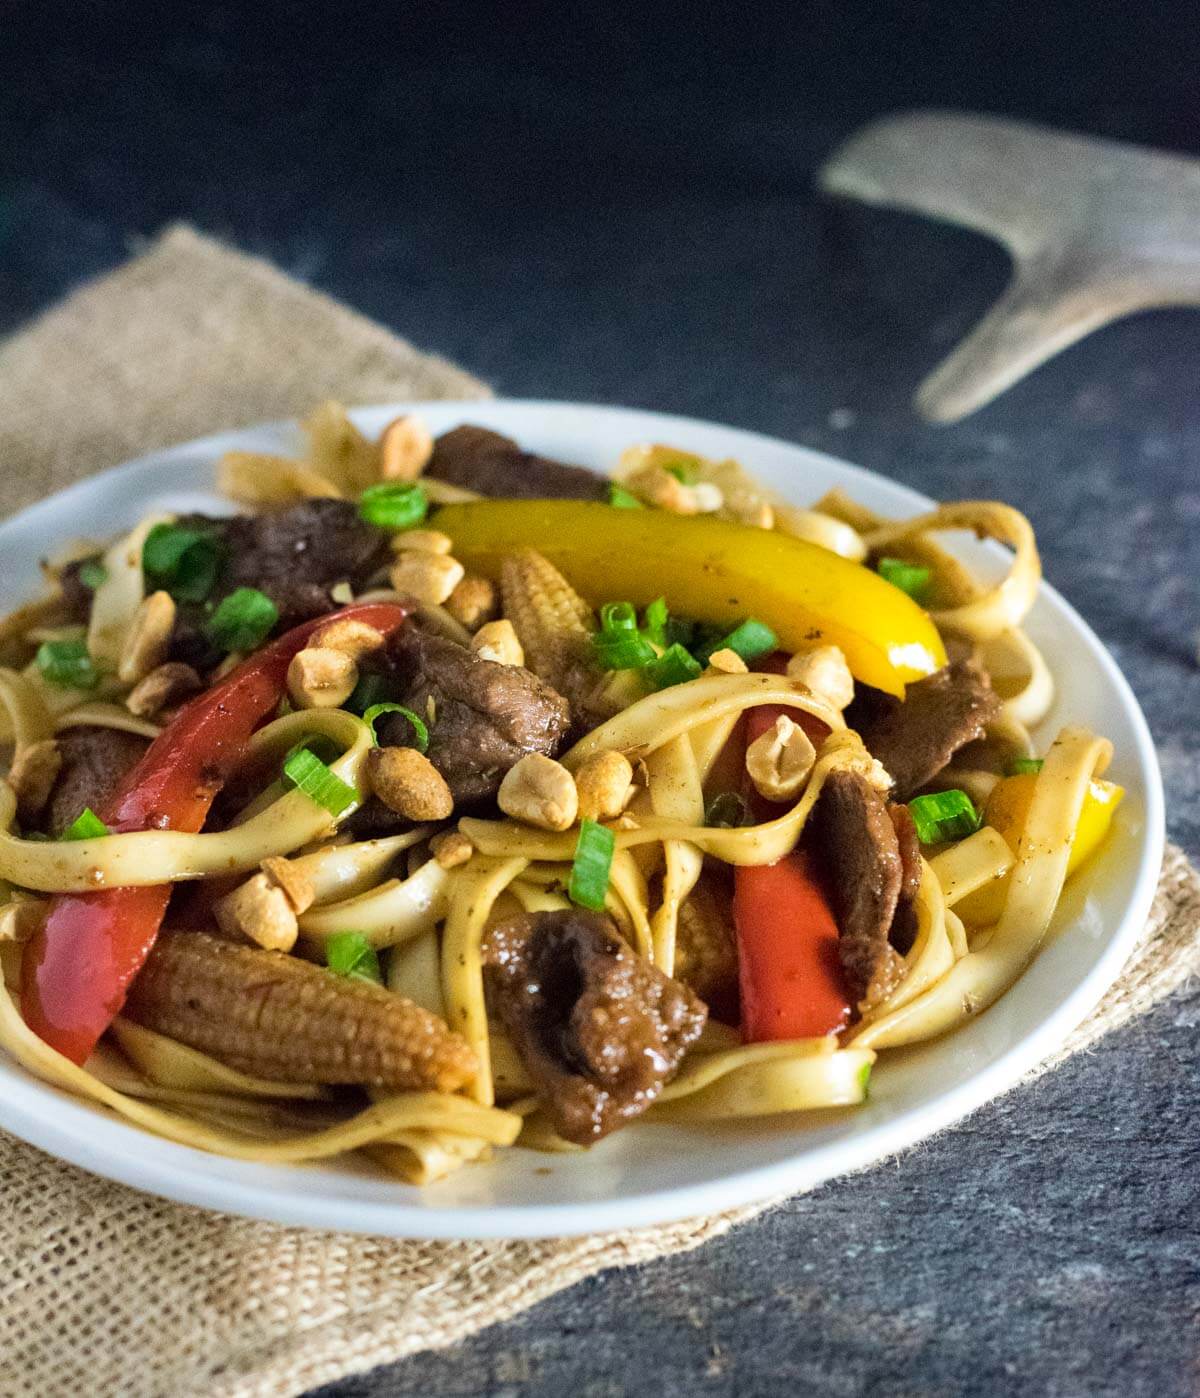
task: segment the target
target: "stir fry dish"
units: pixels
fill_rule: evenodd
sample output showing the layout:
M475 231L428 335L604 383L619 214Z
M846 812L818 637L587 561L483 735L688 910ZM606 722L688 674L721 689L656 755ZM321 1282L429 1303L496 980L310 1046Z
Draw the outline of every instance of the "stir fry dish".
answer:
M241 513L144 517L116 540L71 545L44 565L48 592L0 622L0 720L12 758L0 794L0 1046L35 1075L168 1139L241 1160L302 1163L358 1151L410 1183L428 1184L503 1147L585 1149L615 1131L851 1108L864 1101L877 1055L951 1032L1001 997L1036 956L1065 884L1104 841L1123 791L1102 778L1111 745L1077 725L1034 745L1055 693L1052 670L1021 628L1039 587L1040 565L1029 522L1001 502L957 502L904 521L879 518L836 490L804 510L775 497L742 466L662 444L629 447L606 477L536 455L489 429L463 425L436 438L409 416L368 441L336 404L312 416L302 459L231 452L218 465L219 486ZM953 530L995 539L1012 551L1000 582L981 580L938 540Z

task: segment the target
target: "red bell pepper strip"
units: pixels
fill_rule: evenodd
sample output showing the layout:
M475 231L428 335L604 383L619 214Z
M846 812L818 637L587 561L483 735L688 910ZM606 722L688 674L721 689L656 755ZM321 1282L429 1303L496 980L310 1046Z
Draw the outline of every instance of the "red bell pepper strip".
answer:
M740 866L735 870L734 919L737 934L742 1038L749 1043L823 1036L838 1031L848 1023L852 1009L838 953L838 927L806 851L796 850L771 866Z
M358 618L388 635L405 621L407 610L397 604L363 604L297 626L249 658L225 679L186 705L154 741L99 815L115 834L156 828L196 833L202 828L210 807L254 730L274 713L285 690L288 665L316 628L336 616ZM22 962L22 1013L29 1027L51 1046L78 1065L84 1062L121 1008L128 989L152 948L172 890L169 884L55 896L43 929L27 943Z

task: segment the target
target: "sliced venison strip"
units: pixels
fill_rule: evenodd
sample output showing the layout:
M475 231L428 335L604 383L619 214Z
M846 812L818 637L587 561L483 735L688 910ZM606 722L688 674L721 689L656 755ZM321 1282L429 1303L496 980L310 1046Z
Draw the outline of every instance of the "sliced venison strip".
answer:
M969 661L959 661L908 687L905 700L878 704L861 718L851 715L847 720L856 723L867 749L882 763L894 781L894 795L903 802L937 777L961 747L984 736L987 724L999 714L1000 702L984 670Z
M884 1000L904 974L903 960L889 940L904 882L904 867L897 833L883 795L858 772L835 771L827 778L811 818L808 833L824 871L839 933L839 955L851 989L864 1010Z
M607 498L607 481L591 471L524 451L515 441L489 429L464 424L437 438L426 474L450 484L492 497L603 500Z
M149 744L147 739L110 728L80 726L64 729L54 738L63 761L43 813L42 825L46 833L58 838L87 807L97 812L109 801L125 776L141 758Z
M485 980L491 1010L500 1017L558 1133L567 1140L589 1145L644 1112L659 1095L704 1027L706 1008L687 987L665 975L628 946L606 916L573 910L529 915L499 925L491 931L484 944Z

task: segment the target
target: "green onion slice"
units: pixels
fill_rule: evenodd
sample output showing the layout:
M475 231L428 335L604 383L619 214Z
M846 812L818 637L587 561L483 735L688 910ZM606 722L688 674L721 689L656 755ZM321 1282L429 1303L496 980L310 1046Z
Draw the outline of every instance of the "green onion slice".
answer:
M640 509L645 508L644 503L632 493L616 483L610 483L608 489L608 502L611 507L623 509Z
M1035 774L1041 771L1044 764L1044 759L1038 758L1016 758L1006 768L1006 775L1012 776L1016 775Z
M428 508L428 498L420 485L400 482L382 482L363 491L359 499L359 515L368 523L392 530L404 530L418 525L425 519Z
M654 644L665 648L669 643L667 639L667 630L670 620L668 608L664 597L658 597L646 608L643 617L643 631L647 638Z
M689 486L696 484L699 478L698 468L690 463L681 462L666 465L664 469L682 484Z
M107 570L98 559L88 559L81 564L78 574L79 580L84 587L93 592L107 580L108 574Z
M207 598L216 582L220 567L222 550L217 538L210 534L169 524L160 524L151 529L144 542L142 560L144 571L155 584L166 589L177 601L200 602Z
M637 632L637 611L629 601L617 601L603 604L600 610L601 634L613 636Z
M593 910L600 910L604 908L615 847L615 836L610 829L586 817L581 824L568 885L568 896L577 905Z
M702 665L681 645L677 643L670 646L662 655L644 665L644 674L653 689L660 690L697 678L702 672Z
M326 962L329 969L336 974L346 978L363 980L382 985L383 981L378 954L365 935L358 932L348 931L332 934L328 939L325 946Z
M607 670L640 669L655 660L656 653L652 645L637 632L601 631L593 635L592 642L594 657L600 668Z
M283 763L284 780L294 786L327 811L331 816L338 817L357 800L357 791L346 783L307 747L301 747L288 754Z
M425 722L409 708L395 702L384 702L370 705L362 716L370 731L377 746L379 741L375 728L375 719L388 712L397 712L403 715L413 729L416 741L413 745L423 754L429 749L429 733Z
M709 802L705 812L705 824L710 827L719 828L740 828L751 823L748 805L744 798L736 792L721 792Z
M907 594L915 601L922 602L927 595L932 578L932 572L930 568L912 564L900 559L889 557L883 557L878 561L877 572L883 579Z
M84 840L108 835L110 831L104 822L88 806L82 811L61 834L60 839L68 841Z
M46 681L57 686L92 689L99 685L100 675L91 658L85 640L48 641L41 644L36 653L36 662L39 672Z
M981 828L982 820L970 797L961 788L915 797L908 805L921 843L928 845L964 838Z
M226 651L253 651L259 647L278 623L279 615L277 607L267 595L255 588L241 587L232 592L221 601L207 624L207 631L215 643Z
M706 659L718 650L731 649L747 662L778 649L778 637L770 627L755 619L751 618L744 621L731 632L699 652Z

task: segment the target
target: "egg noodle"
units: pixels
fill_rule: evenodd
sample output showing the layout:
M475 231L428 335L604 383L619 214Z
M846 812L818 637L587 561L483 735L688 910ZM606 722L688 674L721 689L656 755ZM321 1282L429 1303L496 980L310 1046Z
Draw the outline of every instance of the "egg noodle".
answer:
M375 736L362 718L339 707L287 713L260 726L241 753L238 780L259 788L231 824L197 833L153 828L60 841L20 832L14 787L0 784L0 951L6 988L0 995L0 1046L30 1073L168 1140L258 1163L316 1161L357 1150L412 1184L427 1184L513 1144L549 1150L574 1149L556 1136L517 1050L487 1010L483 947L490 927L519 913L566 911L578 831L547 831L507 817L466 816L378 838L351 839L336 832L369 796L366 767ZM267 859L286 859L311 883L315 897L300 917L296 954L322 964L329 939L352 928L381 955L386 987L441 1017L471 1045L479 1068L463 1091L349 1094L344 1090L253 1076L121 1016L82 1068L58 1053L26 1026L19 1007L21 940L62 894L231 879L252 873ZM1024 818L925 850L912 909L914 931L895 986L838 1033L794 1041L743 1043L736 1027L711 1019L634 1131L860 1105L877 1054L950 1032L988 1007L1024 972L1049 932L1091 787L1109 763L1110 744L1072 725L1050 740L1040 769L1027 771ZM640 785L627 817L607 822L615 840L605 908L623 937L668 976L675 972L681 912L706 866L769 866L794 851L832 773L852 771L877 781L878 765L838 708L786 674L710 670L632 701L576 741L558 760L572 774L600 752L621 752L637 766ZM1034 757L1033 736L1055 699L1052 670L1022 628L1042 575L1032 528L1019 512L998 502L960 501L904 521L881 520L836 491L804 511L774 500L733 463L710 463L671 449L670 459L694 462L758 528L775 528L858 565L885 555L931 571L928 611L951 656L972 657L990 672L1003 705L984 738L959 752L933 784L986 803L1014 759ZM0 670L0 725L17 765L32 747L82 724L153 738L161 725L129 712L121 666L147 587L141 556L155 515L106 548L86 632L64 621L54 599L25 606L0 625L0 640L16 664ZM705 788L740 720L761 705L810 714L823 736L802 790L773 818L731 827L705 823ZM329 445L309 464L234 454L223 466L225 484L263 505L363 488L361 459ZM354 794L336 821L308 795L275 779L286 753L321 739L330 769ZM46 637L82 638L102 677L87 690L51 682L27 655ZM945 531L967 531L1008 546L1012 562L999 582L983 581L937 541ZM430 839L452 827L468 838L474 853L458 867L444 867L430 850ZM421 622L462 644L471 636L444 608L428 605ZM657 460L654 448L628 452L615 473L623 480ZM400 594L379 584L354 600L394 601Z

